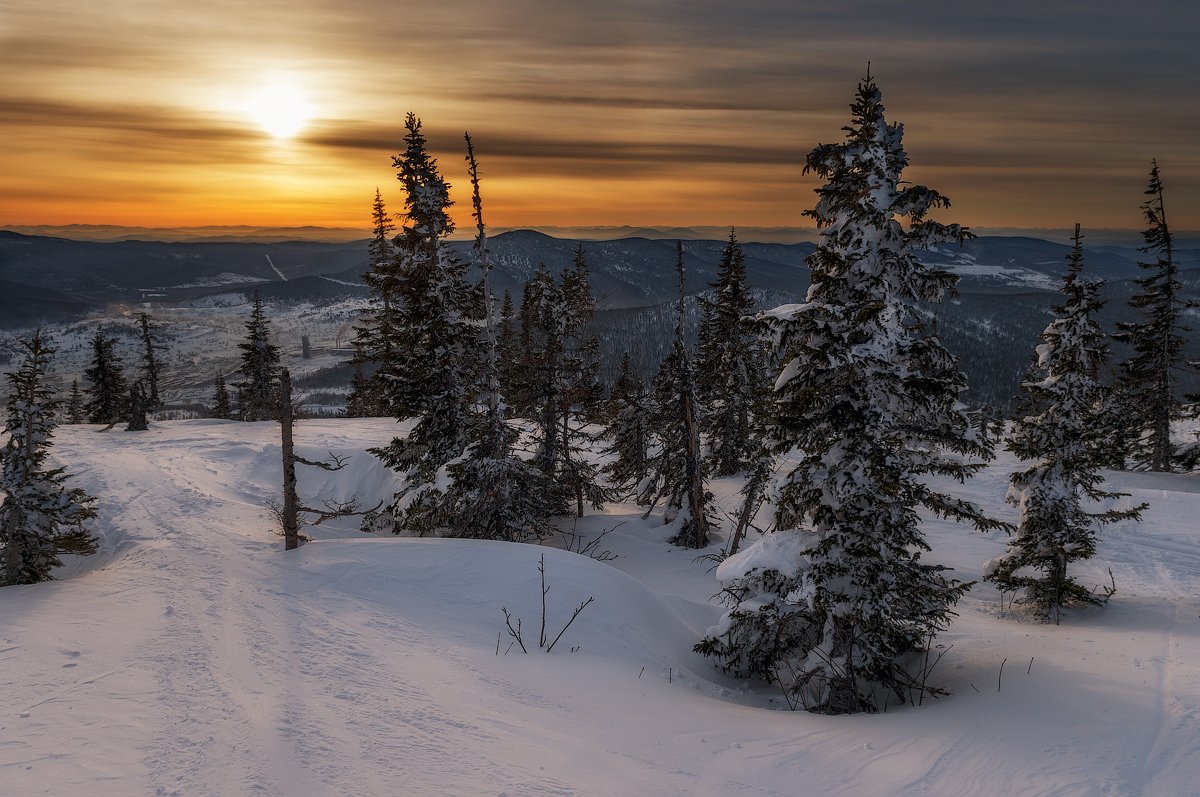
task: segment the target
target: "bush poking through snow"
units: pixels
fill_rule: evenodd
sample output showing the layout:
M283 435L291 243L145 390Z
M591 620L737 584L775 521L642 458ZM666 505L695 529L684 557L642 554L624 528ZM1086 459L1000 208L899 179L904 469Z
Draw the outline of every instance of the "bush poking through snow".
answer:
M546 629L546 596L549 591L545 577L544 554L539 559L538 568L540 576L541 602L541 620L538 641L538 647L549 654L566 631L585 608L594 601L594 596L591 596L574 610L571 616L553 639L549 638ZM524 640L521 619L513 617L505 606L501 610L504 616L506 627L509 635L514 641L505 652L506 655L514 644L518 645L524 654L529 652ZM501 635L497 636L497 656L499 652ZM513 622L515 618L515 627Z

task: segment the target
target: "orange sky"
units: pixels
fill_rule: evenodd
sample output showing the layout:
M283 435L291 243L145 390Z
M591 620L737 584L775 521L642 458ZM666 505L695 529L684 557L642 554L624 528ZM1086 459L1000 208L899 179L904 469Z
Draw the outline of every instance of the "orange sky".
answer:
M991 4L992 10L944 12L948 4L925 0L910 3L676 0L502 0L420 4L357 0L335 2L116 0L108 3L10 0L0 10L0 225L46 224L363 226L377 185L394 211L403 204L389 162L400 146L405 112L417 112L459 201L460 223L468 221L461 133L470 129L480 158L487 218L492 225L676 225L805 226L813 182L802 174L803 157L815 143L838 139L855 83L870 59L892 119L905 122L911 180L930 184L953 199L952 220L989 227L1141 227L1138 205L1151 157L1159 158L1176 227L1194 229L1200 204L1200 49L1194 45L1200 17L1192 4L1151 0L1132 6L1124 1ZM254 99L266 86L289 85L312 115L294 138L275 139L252 116Z

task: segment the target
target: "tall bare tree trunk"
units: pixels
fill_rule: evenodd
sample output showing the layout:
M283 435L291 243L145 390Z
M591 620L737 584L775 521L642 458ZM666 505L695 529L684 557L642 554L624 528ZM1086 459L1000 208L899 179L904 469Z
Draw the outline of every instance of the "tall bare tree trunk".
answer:
M281 427L281 441L283 476L283 504L281 516L285 542L285 550L291 550L299 547L298 503L293 436L294 419L290 373L288 369L283 369L280 376L279 416Z

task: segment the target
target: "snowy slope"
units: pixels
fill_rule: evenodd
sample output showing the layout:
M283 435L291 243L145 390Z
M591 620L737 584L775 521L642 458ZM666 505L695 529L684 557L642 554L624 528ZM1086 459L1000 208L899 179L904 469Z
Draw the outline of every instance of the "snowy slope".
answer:
M344 526L311 530L318 540L285 556L264 505L278 490L277 425L204 421L158 423L147 434L97 433L97 427L60 427L55 454L99 500L102 554L70 563L58 582L0 589L0 793L7 795L729 795L1181 795L1194 793L1200 774L1200 547L1194 521L1200 511L1200 479L1119 473L1115 484L1152 503L1144 522L1111 529L1089 573L1099 585L1111 565L1118 589L1109 607L1074 613L1059 627L1026 623L1003 612L994 589L977 585L942 642L949 647L933 675L952 695L874 716L826 717L782 710L773 690L724 678L689 649L721 611L710 599L716 580L691 553L664 544L671 532L621 504L579 522L586 535L617 527L602 542L619 557L606 563L552 548L469 541L369 537ZM296 435L303 455L352 454L347 471L302 473L305 499L359 497L370 503L394 489L391 475L362 450L396 433L391 420L302 421ZM934 557L977 579L980 563L1000 552L1005 540L930 521ZM546 555L548 632L554 635L581 601L594 597L550 655L536 649L540 615L537 563ZM1011 459L1003 459L964 490L999 513ZM529 656L510 646L500 607L520 618ZM729 506L738 484L725 480L713 486Z

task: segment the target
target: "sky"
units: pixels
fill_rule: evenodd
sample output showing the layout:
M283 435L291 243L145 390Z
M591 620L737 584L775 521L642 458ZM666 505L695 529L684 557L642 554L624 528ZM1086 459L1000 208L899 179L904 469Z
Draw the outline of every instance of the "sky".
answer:
M891 121L904 122L909 180L936 188L954 202L940 218L979 227L1062 228L1137 228L1150 159L1157 158L1167 189L1168 218L1179 228L1200 229L1200 4L1174 0L879 2L875 0L445 0L439 3L386 0L6 0L0 7L0 226L46 224L342 226L367 228L376 186L393 212L404 205L390 157L401 150L405 113L416 112L455 197L458 225L470 225L462 134L471 132L480 162L486 221L495 226L600 225L810 226L801 212L813 204L814 178L803 174L804 156L816 144L839 140L856 84L870 63ZM290 125L296 132L278 137L267 129Z

